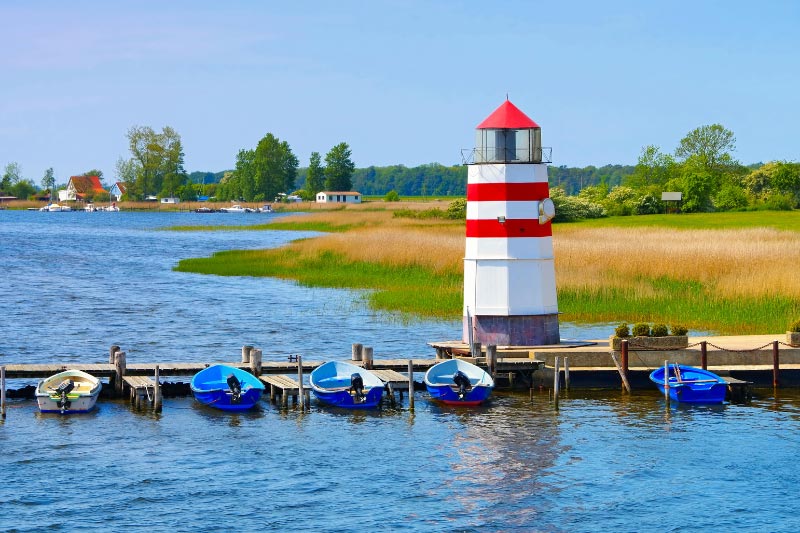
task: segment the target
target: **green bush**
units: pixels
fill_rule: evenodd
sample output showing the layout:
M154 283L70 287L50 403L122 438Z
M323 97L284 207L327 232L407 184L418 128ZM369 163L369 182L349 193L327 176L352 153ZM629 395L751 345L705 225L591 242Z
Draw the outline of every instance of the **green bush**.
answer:
M629 327L627 323L622 323L616 327L615 332L615 337L622 338L626 338L630 336L630 331Z
M664 324L659 323L653 325L652 330L652 337L663 337L668 336L668 327Z
M466 219L466 213L467 199L458 199L451 202L448 207L447 212L447 218L452 219Z
M674 324L670 326L671 330L671 335L676 336L682 336L688 334L688 330L685 326Z
M800 332L800 320L798 320L789 325L789 331L794 332Z
M645 323L635 323L632 329L632 335L636 337L649 337L651 334L651 329L649 324Z
M601 204L594 203L582 198L571 196L567 196L563 189L557 187L550 189L550 196L554 204L556 213L553 222L568 222L583 219L601 218L607 216L604 208Z
M399 194L394 190L392 190L385 194L384 201L389 202L396 202L400 200Z

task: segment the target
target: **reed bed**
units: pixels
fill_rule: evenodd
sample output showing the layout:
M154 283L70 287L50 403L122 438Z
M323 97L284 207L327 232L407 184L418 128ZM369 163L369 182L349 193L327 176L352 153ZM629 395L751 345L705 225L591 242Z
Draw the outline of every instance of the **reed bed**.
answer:
M681 323L693 329L732 334L781 332L800 315L800 232L758 227L719 229L679 229L654 226L632 227L598 227L572 224L554 226L554 245L559 307L565 320L596 323L608 321ZM181 262L177 269L231 275L264 275L294 279L306 285L372 289L367 298L372 307L427 316L455 318L461 315L463 282L464 222L392 218L391 210L315 213L286 220L286 226L314 224L333 227L347 226L347 231L299 241L278 250L216 254L211 258Z

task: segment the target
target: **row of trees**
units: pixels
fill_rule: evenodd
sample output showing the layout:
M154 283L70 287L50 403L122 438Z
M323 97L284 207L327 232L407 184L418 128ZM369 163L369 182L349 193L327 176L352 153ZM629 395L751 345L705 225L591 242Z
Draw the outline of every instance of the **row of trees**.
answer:
M134 126L126 133L132 158L126 159L121 158L117 161L116 172L119 180L127 184L126 198L133 200L142 200L149 196L159 196L178 197L185 200L195 200L197 191L192 186L184 167L184 154L180 135L168 125L158 132L147 126Z

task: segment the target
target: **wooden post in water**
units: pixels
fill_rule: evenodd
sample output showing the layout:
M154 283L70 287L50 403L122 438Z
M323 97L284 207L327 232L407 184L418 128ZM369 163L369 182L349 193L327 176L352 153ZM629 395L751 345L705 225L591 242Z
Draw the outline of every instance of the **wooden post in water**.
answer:
M120 346L116 345L112 345L109 350L109 364L114 364L114 359L115 353L121 349Z
M363 357L364 369L371 370L373 366L373 348L364 346L363 351Z
M6 418L6 384L5 373L6 369L5 366L0 366L0 417L4 419Z
M304 392L303 373L302 356L297 354L298 378L298 393L300 405L300 410L302 411L305 409L306 405Z
M257 377L261 375L262 357L263 354L261 349L253 348L249 351L250 366L251 372Z
M773 387L779 387L779 341L775 340L772 347L773 361Z
M246 364L250 363L251 357L251 351L254 347L249 345L244 345L243 347L242 345L241 356L241 363Z
M479 358L482 354L482 343L477 341L476 341L472 344L471 349L471 357L475 358Z
M703 370L707 370L707 341L701 341L700 346L701 344L701 367Z
M623 339L620 344L621 359L620 364L621 362L622 371L625 376L626 381L627 380L629 371L629 358L628 354L629 348L629 340Z
M409 406L410 410L414 411L414 387L413 366L413 362L410 358L408 361L408 386Z
M353 343L351 349L351 361L362 361L363 355L363 345L359 343Z
M123 379L126 373L126 352L122 351L116 351L114 355L114 364L116 373L115 382L116 397L121 397L122 395L124 386Z
M556 356L554 362L554 371L553 394L553 399L555 408L558 409L559 401L560 376L559 363L559 356Z
M568 358L566 355L564 358L564 368L565 388L568 392L570 388L570 382L569 367Z
M497 353L497 349L496 345L487 345L486 352L486 358L488 370L490 375L494 378L496 371Z
M668 405L670 400L669 391L670 390L669 383L669 364L668 360L665 360L664 365L664 390L665 400Z
M621 377L623 388L626 391L630 394L631 392L631 388L627 376L623 371L621 366L618 361L614 352L615 351L611 351L610 355Z
M155 384L154 397L154 401L153 408L155 412L162 412L162 395L160 383L160 372L159 365L155 365L155 374L154 378Z

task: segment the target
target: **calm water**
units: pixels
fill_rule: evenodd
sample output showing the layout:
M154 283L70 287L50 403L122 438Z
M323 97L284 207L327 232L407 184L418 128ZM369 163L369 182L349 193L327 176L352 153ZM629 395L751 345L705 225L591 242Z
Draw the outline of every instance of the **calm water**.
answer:
M776 398L771 391L759 391L751 405L666 409L657 391L629 398L614 392L572 392L556 414L544 394L497 394L488 406L472 410L443 408L429 403L425 393L418 393L414 413L406 406L365 414L325 410L315 404L310 412L283 411L264 403L254 412L230 416L198 405L190 398L166 400L161 416L134 412L123 402L102 401L93 414L69 417L38 414L34 401L11 401L6 421L0 422L0 531L232 531L352 531L356 529L422 531L653 531L800 530L792 492L800 481L798 427L800 394L786 391ZM264 347L264 358L280 360L295 352L309 359L348 358L352 341L374 346L376 358L433 356L426 341L456 338L460 329L458 322L409 321L365 310L355 292L301 288L289 282L250 278L220 278L171 272L179 258L208 255L216 249L274 247L306 234L278 232L173 233L155 230L173 224L260 222L265 215L0 212L0 263L5 277L0 289L0 363L74 360L106 362L109 344L120 344L132 361L236 360L242 343ZM563 325L563 337L598 338L608 329Z

